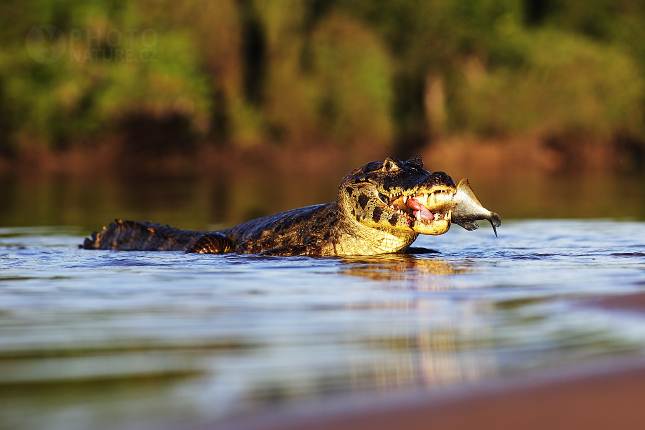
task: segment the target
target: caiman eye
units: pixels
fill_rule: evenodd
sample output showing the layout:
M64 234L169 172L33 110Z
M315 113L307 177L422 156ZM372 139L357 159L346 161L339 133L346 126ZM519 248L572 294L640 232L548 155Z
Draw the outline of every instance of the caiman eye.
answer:
M389 172L400 169L396 162L389 157L384 161L383 166L383 168L382 166L383 171Z
M389 198L385 195L381 193L378 193L378 196L379 200L383 202L384 204L388 204L389 202Z

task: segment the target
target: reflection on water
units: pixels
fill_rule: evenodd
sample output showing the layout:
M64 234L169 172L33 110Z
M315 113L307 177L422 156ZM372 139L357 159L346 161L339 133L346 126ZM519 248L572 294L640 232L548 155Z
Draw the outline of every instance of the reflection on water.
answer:
M205 419L218 419L270 406L351 394L427 389L453 384L474 384L485 379L576 363L602 356L639 353L645 348L645 319L577 306L576 299L643 290L645 283L645 224L636 222L554 220L505 222L497 240L488 228L469 233L459 227L440 237L422 237L414 244L427 250L410 255L344 258L272 257L167 253L85 251L77 249L85 228L0 228L0 427L10 429L70 429L172 426Z
M463 273L469 270L468 265L461 265L436 257L427 257L416 254L395 254L391 255L350 257L341 258L344 264L340 271L341 274L366 277L373 280L394 282L400 288L411 288L430 291L450 288L450 284L446 282L445 275L449 275ZM417 253L430 253L437 252L424 248L412 248L410 252Z
M247 168L241 171L215 172L210 176L147 179L135 178L105 178L85 179L67 178L41 179L30 177L0 177L0 226L68 225L82 226L87 230L97 229L116 218L153 221L189 229L208 229L234 225L252 218L308 205L323 203L335 200L338 186L346 171L337 166L326 171L288 173ZM489 208L501 214L503 220L522 218L596 218L645 219L645 176L625 177L606 175L564 177L552 175L543 177L470 177L470 182L478 197ZM441 170L441 165L429 167Z

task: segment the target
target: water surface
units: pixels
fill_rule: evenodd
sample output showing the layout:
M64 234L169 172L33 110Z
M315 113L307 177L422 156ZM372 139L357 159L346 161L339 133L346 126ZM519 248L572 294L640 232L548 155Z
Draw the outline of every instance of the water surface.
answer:
M0 228L0 429L68 429L150 427L232 417L281 404L296 404L337 396L439 388L455 384L474 384L495 378L645 351L645 319L636 315L581 306L580 299L645 290L645 223L633 221L557 220L504 221L497 240L488 226L471 233L456 226L441 237L421 237L414 245L438 251L383 257L329 258L195 255L179 253L88 251L76 249L88 231L73 226Z

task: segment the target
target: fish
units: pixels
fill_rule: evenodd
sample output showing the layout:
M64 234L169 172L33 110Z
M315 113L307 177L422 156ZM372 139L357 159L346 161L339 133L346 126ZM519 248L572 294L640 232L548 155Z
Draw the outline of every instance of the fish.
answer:
M475 195L469 183L467 178L463 178L457 186L457 190L453 197L453 207L451 215L451 221L469 231L476 230L479 226L476 220L488 220L493 228L496 237L498 237L496 228L501 225L501 217L496 213L490 211L484 207Z

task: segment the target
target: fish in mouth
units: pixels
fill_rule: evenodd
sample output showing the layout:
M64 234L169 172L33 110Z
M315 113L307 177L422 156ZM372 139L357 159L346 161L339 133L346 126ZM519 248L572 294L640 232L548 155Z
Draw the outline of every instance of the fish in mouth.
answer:
M451 223L459 225L469 231L476 230L479 226L476 220L486 220L490 223L497 238L497 229L501 224L501 218L497 213L490 211L484 207L475 195L466 177L459 182L456 189L449 186L434 186L431 192L426 192L387 196L379 193L379 199L388 206L389 210L406 217L410 228L422 234L441 234L448 230Z

